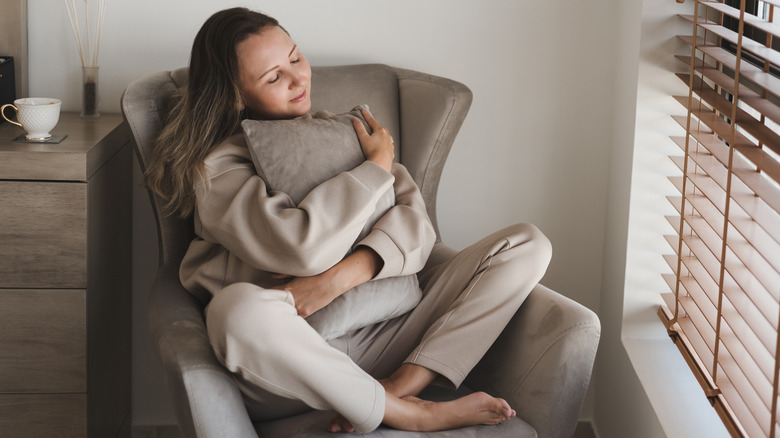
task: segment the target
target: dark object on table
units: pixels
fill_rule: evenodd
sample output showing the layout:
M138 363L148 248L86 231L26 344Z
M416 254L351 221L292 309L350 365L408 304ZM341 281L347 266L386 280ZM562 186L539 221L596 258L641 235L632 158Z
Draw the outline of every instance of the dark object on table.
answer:
M0 106L12 103L16 99L15 88L15 81L13 57L0 55ZM4 123L4 119L0 116L0 123Z

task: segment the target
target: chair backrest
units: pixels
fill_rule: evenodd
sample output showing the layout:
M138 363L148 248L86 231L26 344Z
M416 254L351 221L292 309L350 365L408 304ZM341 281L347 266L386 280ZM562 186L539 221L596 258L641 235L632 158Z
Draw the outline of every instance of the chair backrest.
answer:
M458 82L417 72L376 64L326 67L312 67L312 110L326 109L335 113L345 112L359 104L368 104L372 113L394 136L396 147L396 159L406 166L420 188L438 236L436 216L436 195L444 163L457 133L470 107L472 96L469 89ZM185 85L187 78L187 68L182 68L172 71L160 72L132 82L123 93L121 106L124 117L134 136L137 155L143 171L148 166L155 140L158 135L175 90ZM164 215L164 201L150 192L158 230L160 266L179 263L193 236L192 221Z

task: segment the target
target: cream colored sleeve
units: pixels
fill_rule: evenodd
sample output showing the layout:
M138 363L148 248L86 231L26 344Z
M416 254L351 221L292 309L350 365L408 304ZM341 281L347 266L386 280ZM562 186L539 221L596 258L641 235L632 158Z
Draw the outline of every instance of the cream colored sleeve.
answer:
M396 205L389 210L374 226L369 234L357 244L372 248L381 258L385 264L374 279L413 274L419 272L424 266L431 252L436 240L436 234L427 212L423 198L416 184L407 170L403 165L395 163L391 171L395 179L393 184L396 198Z
M197 215L196 231L205 240L220 244L244 262L259 270L296 276L309 276L318 274L332 267L348 253L374 209L380 197L393 183L394 177L372 162L366 162L352 170L341 174L319 185L296 207L288 195L280 192L268 193L264 182L255 172L253 166L235 166L212 177L209 184L200 184L196 190Z

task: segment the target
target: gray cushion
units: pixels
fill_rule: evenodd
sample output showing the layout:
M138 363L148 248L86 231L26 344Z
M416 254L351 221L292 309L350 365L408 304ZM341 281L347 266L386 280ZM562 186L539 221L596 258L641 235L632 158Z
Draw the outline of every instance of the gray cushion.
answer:
M343 172L353 169L366 160L351 121L356 116L371 132L359 109L369 109L364 105L353 108L349 113L335 114L324 111L289 120L243 120L242 126L250 153L257 171L272 191L280 191L288 194L297 206L313 188ZM416 306L422 295L416 275L410 275L371 281L354 288L336 299L324 308L308 317L307 321L327 340L341 336L350 331L404 314ZM394 191L391 187L384 193L355 243L359 242L370 232L371 228L395 203Z
M334 114L323 110L313 115L309 114L290 120L243 120L242 126L258 175L262 177L271 190L280 190L289 195L296 205L300 203L310 191L323 182L347 170L351 170L361 164L365 159L351 120L356 117L363 122L369 132L371 132L360 111L368 107L361 105L344 114ZM391 189L379 203L378 208L382 214L394 204L394 196Z

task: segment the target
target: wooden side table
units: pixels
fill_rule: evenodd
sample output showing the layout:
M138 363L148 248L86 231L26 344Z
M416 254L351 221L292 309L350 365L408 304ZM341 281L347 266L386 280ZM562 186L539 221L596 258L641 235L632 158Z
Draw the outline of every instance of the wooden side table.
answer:
M0 125L0 435L7 437L130 437L131 313L131 192L132 176L131 133L118 114L108 114L96 119L82 119L75 113L62 113L53 133L68 134L60 144L35 144L12 142L23 130L6 122Z

